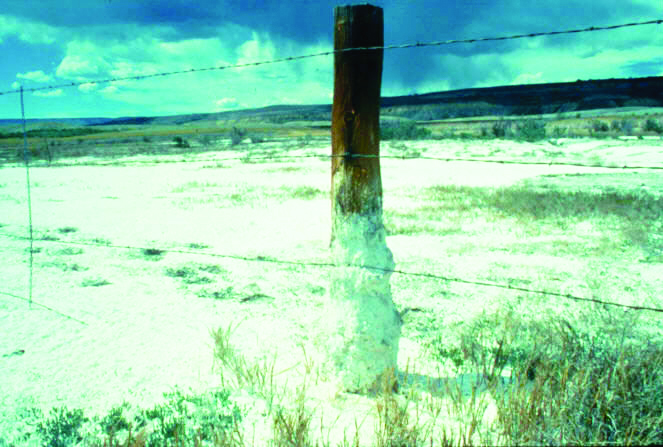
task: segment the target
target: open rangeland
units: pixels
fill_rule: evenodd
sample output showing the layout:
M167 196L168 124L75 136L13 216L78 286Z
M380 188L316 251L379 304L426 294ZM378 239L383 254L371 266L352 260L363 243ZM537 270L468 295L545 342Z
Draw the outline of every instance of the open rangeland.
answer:
M329 291L330 179L330 139L299 131L298 135L247 138L235 144L217 135L202 140L181 132L182 139L127 136L96 152L36 161L30 172L34 232L32 308L27 304L29 247L25 168L19 163L5 163L0 170L0 327L0 445L215 445L278 446L341 445L376 446L538 444L663 442L663 326L662 313L572 299L578 297L625 305L663 309L663 178L660 170L611 168L626 166L663 166L663 139L555 139L531 143L497 139L384 141L381 148L385 227L398 272L391 276L392 295L404 322L399 355L399 391L368 396L331 392L316 374L307 352L308 334ZM92 143L74 139L67 145L72 151ZM541 164L493 163L489 160L536 162ZM557 162L601 167L563 166Z

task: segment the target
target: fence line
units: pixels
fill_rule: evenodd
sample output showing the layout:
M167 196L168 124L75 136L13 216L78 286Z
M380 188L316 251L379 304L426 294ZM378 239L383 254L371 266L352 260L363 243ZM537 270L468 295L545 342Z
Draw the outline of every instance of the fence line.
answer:
M29 265L29 306L31 307L32 303L33 267L33 225L32 218L31 195L30 180L29 159L29 155L26 132L26 125L23 96L23 89L21 85L20 94L20 100L22 121L23 141L23 153L26 170L26 184L28 207L29 236L30 242Z
M353 51L402 49L418 47L438 46L462 43L473 43L489 41L497 41L526 38L531 38L549 35L556 35L609 30L628 27L657 24L663 24L663 19L657 19L643 22L637 22L601 27L591 27L582 29L542 32L507 36L466 39L458 39L442 41L422 42L385 46L349 48L270 60L214 67L196 68L185 70L155 73L153 74L111 78L94 81L74 82L32 88L0 91L0 95L19 93L23 91L32 92L85 85L98 84L129 80L137 80L181 74L239 68L294 61L309 58L332 55L337 53Z
M663 313L663 309L644 306L637 306L627 305L590 298L579 297L572 294L547 291L485 281L468 280L456 277L452 277L420 272L410 272L397 269L387 269L370 266L361 266L370 270L402 274L402 275L423 277L458 283L526 292L569 299L638 310L645 310ZM306 262L286 260L261 255L252 257L215 253L166 248L157 248L162 253L174 253L225 258L250 262L266 262L290 265L311 266L325 268L332 268L355 267L351 265L339 264L325 262ZM61 241L44 239L43 242L75 246L89 246L105 248L113 248L125 250L154 250L155 246L141 247L126 245L104 244L79 241ZM26 240L26 237L8 235L0 233L0 236L17 240ZM6 295L15 296L10 294L0 292Z
M20 92L21 100L24 144L27 148L23 102L23 91L29 92L129 80L137 80L189 73L247 67L293 61L351 51L385 50L444 45L462 43L475 43L485 41L495 41L564 34L579 33L653 24L662 24L663 20L654 20L601 27L595 27L562 31L555 31L496 37L416 43L386 46L349 48L306 55L240 64L156 73L147 75L110 78L95 81L75 82L31 88L5 91L0 92L0 96ZM387 272L424 277L479 286L499 288L539 294L640 310L648 310L663 313L663 309L625 305L588 298L579 297L569 294L557 293L483 281L475 281L424 273L410 272L366 266L365 268ZM573 164L545 162L524 162L501 160L490 160L420 156L412 157L404 156L384 156L380 158L411 159L417 158L447 161L465 161L510 164L562 165L619 169L663 169L663 167L642 166L634 167L612 167L596 165ZM308 263L280 260L263 256L249 257L211 253L204 253L172 249L162 249L163 252L172 252L229 258L251 262L270 262L294 265L326 267L344 267L344 265L329 263ZM3 295L25 300L32 304L32 245L33 241L31 211L30 203L30 237L16 237L0 234L0 235L21 240L30 240L30 294L28 299L8 292L0 291ZM97 244L81 242L47 241L55 243L74 245L89 245L103 247L137 250L146 250L146 247L119 246L108 244ZM321 157L324 155L307 155L305 156L274 156L255 158L245 156L237 159L254 159ZM342 154L335 157L368 158L379 158L379 155ZM54 309L39 303L34 303L42 307L83 324L88 324ZM29 159L25 150L25 164L29 177ZM30 193L30 184L28 176L28 196Z
M282 155L253 156L248 152L241 156L216 159L217 158L198 160L176 160L172 163L195 163L217 161L241 161L250 162L256 160L263 160L297 158L334 158L338 157L357 158L372 158L406 160L426 159L447 162L470 162L504 164L555 166L565 166L624 170L631 169L663 170L663 166L639 165L632 165L614 166L595 164L571 163L548 161L534 161L489 159L454 157L440 157L420 155L369 155L353 154L341 155L319 154ZM185 154L189 155L193 152L189 150L178 153L130 154L121 154L117 157L129 157L137 155L164 156L180 156ZM143 164L157 163L159 164L168 163L167 161L139 160L131 160L126 163ZM101 162L99 163L72 163L71 166L92 165L104 165L109 163ZM220 152L217 150L211 149L197 152L198 155L207 152ZM57 163L61 166L68 166L68 163ZM117 161L109 162L110 163L117 163Z
M61 312L53 308L37 302L33 301L31 295L27 298L10 293L4 291L0 291L0 295L3 295L7 296L26 301L30 302L30 308L34 304L45 309L55 313L66 318L77 322L87 326L88 323L76 318Z

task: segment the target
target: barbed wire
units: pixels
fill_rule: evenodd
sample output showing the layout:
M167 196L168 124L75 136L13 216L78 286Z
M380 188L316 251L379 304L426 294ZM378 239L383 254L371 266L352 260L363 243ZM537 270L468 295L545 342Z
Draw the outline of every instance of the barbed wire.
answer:
M448 45L463 43L473 43L491 41L498 41L527 38L531 38L550 35L556 35L611 30L620 28L656 24L663 24L663 19L658 19L642 22L637 22L600 27L592 27L581 29L532 33L506 36L465 39L457 39L441 41L421 42L382 46L348 48L303 55L246 63L211 67L195 68L141 75L117 77L91 81L72 82L45 86L4 91L0 91L0 96L23 92L32 92L88 85L92 85L131 80L138 80L182 74L250 67L278 63L295 61L309 58L327 56L335 54L354 51L387 50Z
M429 273L404 271L399 269L388 269L372 266L361 266L362 268L389 273L396 273L401 275L422 277L471 285L496 288L530 293L593 303L639 310L645 310L663 313L663 309L643 306L637 306L627 305L590 298L581 297L568 293L553 292L485 281L473 280L468 280L456 277L445 276ZM308 262L285 260L261 255L249 257L245 256L196 251L168 248L157 248L160 252L165 253L170 252L174 253L225 258L250 262L267 262L280 264L304 266L311 266L323 268L336 268L359 267L355 265L338 264L329 262ZM42 242L76 246L91 246L105 248L112 248L128 250L155 250L154 246L146 247L77 241L64 241L45 239L41 239ZM28 240L27 237L18 236L0 233L2 237L19 240Z
M442 161L447 162L478 162L485 163L508 164L533 165L558 166L567 166L612 169L642 169L663 170L663 166L610 166L594 164L594 165L578 163L557 163L552 161L539 161L507 160L484 159L470 158L446 157L420 156L409 156L405 154L401 156L364 155L360 154L347 154L345 155L329 155L330 158L375 158L398 159L425 159Z
M386 50L468 43L539 37L540 36L579 33L653 24L662 24L663 20L658 19L645 22L639 22L601 27L595 27L562 31L555 31L495 37L429 42L421 42L397 45L351 48L249 63L171 71L142 75L109 78L93 81L72 82L24 89L22 86L17 90L0 91L0 96L14 93L33 92L86 85L92 85L122 81L139 80L181 74L249 67L293 61L354 51ZM572 295L533 289L484 281L475 281L426 273L410 272L367 266L361 267L386 272L425 277L447 281L487 287L494 287L525 292L640 310L663 312L663 309L625 305L589 298L585 298ZM364 158L427 159L446 161L462 161L510 164L563 165L618 169L663 169L663 167L642 166L634 167L620 167L596 165L588 165L572 163L533 162L420 156L388 156L351 154L341 155L309 155L254 157L248 156L234 158L240 160L253 160L283 158L326 157ZM228 258L250 262L269 262L294 265L326 267L349 267L332 263L318 263L281 260L264 256L250 257L212 253L205 253L173 249L164 249L160 251ZM86 245L135 250L148 250L144 247L123 246L108 244L98 244L82 242L71 242L46 240L46 242L74 245ZM87 323L62 313L50 307L34 302L37 305L83 324ZM0 292L0 294L32 302L32 296L28 299L8 292ZM12 237L16 239L33 241L32 237Z
M564 166L623 170L632 169L663 170L663 166L641 165L610 165L575 163L569 162L541 161L510 160L455 157L441 157L407 154L399 155L345 154L338 155L320 154L280 155L254 156L249 153L235 157L184 160L180 159L171 161L159 160L124 160L128 164L152 164L175 163L198 163L209 162L242 161L248 163L261 160L282 159L317 158L344 158L348 159L359 158L372 158L406 160L413 160L420 159L447 162L465 162L490 163L512 165ZM95 163L68 163L57 162L57 166L85 166L92 165L97 166L101 165L123 163L119 158L135 156L130 154L118 154L116 159ZM191 151L182 152L155 154L151 153L146 155L157 156L171 156L178 157L184 155L191 155ZM197 152L199 153L210 152L219 152L214 150ZM96 158L97 155L90 155Z
M30 298L27 298L17 295L3 291L0 291L0 295L4 295L25 301L43 308L47 310L55 313L63 317L67 318L87 326L88 324L86 322L59 311L51 307L45 305L41 303L35 301Z

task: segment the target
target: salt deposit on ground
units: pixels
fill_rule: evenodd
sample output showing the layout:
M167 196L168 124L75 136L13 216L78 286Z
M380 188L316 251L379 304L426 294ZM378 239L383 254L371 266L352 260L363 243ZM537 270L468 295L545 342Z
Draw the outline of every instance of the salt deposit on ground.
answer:
M303 368L304 346L329 288L329 270L324 267L249 261L220 255L323 263L329 261L330 205L329 201L330 159L311 157L245 163L235 158L239 154L224 150L187 156L147 156L113 160L109 166L80 164L101 160L80 160L61 167L35 167L31 170L33 222L36 230L33 305L9 295L0 295L0 445L28 428L31 405L47 412L56 405L83 409L87 415L102 414L124 401L146 408L163 400L162 393L175 388L203 391L222 385L213 369L211 330L240 324L230 340L248 359L265 361L277 351L277 384L294 392ZM585 296L597 295L624 303L662 307L663 264L637 262L647 255L638 247L625 247L620 257L603 257L592 252L578 259L554 252L561 238L542 234L526 239L517 227L487 221L479 209L473 222L461 221L460 232L387 236L387 243L400 270L521 285ZM528 165L385 158L381 161L386 213L415 209L422 189L434 185L507 186L527 181L533 188L546 182L560 188L629 190L663 195L663 179L657 171L546 165ZM580 303L540 299L499 289L394 274L391 279L393 297L398 308L424 308L428 319L406 320L400 344L399 370L416 361L420 364L414 380L450 378L468 392L476 376L454 373L448 366L435 363L424 351L420 338L428 329L450 328L508 300L534 315L555 311L576 322L582 312ZM506 141L423 141L406 143L406 152L425 156L584 163L611 166L663 166L663 140L638 141L569 140L531 144ZM28 270L27 241L15 238L27 235L25 171L20 165L0 168L0 291L27 298ZM344 428L352 436L355 418L361 422L362 445L372 438L376 403L369 397L340 394L311 382L307 405L323 416L332 444L342 438ZM246 438L261 446L271 435L264 402L244 391L232 396L247 409ZM238 151L252 151L255 158L274 149L292 155L329 155L329 141L314 141L308 146L294 146L287 142L244 145ZM565 243L576 243L603 231L583 222L569 228ZM178 250L151 257L123 246ZM382 154L401 155L404 147L386 141ZM75 241L113 246L67 245L43 239L46 234L63 242ZM454 423L442 413L437 425ZM316 415L311 433L320 433ZM494 414L494 405L486 413L487 422ZM193 275L177 275L187 267ZM326 425L339 418L331 429Z

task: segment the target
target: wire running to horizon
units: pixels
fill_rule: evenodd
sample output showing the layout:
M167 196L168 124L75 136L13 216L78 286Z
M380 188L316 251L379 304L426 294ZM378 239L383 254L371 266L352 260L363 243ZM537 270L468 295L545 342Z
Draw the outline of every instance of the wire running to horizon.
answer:
M250 153L245 153L236 157L193 159L185 159L178 158L171 161L139 160L124 160L125 164L140 164L144 165L170 163L193 163L239 161L246 163L251 163L274 159L327 158L370 158L404 160L429 160L449 162L492 163L496 164L511 165L563 166L606 169L663 170L663 166L645 165L618 165L614 163L610 165L577 163L569 162L558 162L553 159L546 161L538 161L472 158L461 157L429 156L419 154L387 155L357 154L342 154L338 155L328 154L269 155L263 156L255 156ZM115 158L107 161L83 163L67 163L65 157L60 157L58 161L51 164L62 167L67 166L103 166L109 164L117 165L124 162ZM180 157L183 153L165 153L161 154L149 154L157 156L169 156ZM200 153L215 152L218 150L200 151ZM117 155L118 158L131 155ZM103 159L103 155L98 156Z
M356 51L402 49L411 48L448 45L462 43L473 43L491 41L498 41L545 36L609 30L628 27L656 24L663 24L663 19L658 19L642 22L637 22L601 27L592 27L581 29L543 32L505 36L468 39L457 39L441 41L421 42L382 46L349 48L296 56L247 63L173 71L142 75L110 78L93 81L75 82L29 88L22 88L23 92L32 92L87 85L92 85L131 80L137 80L181 74L249 67L299 60L309 58L325 56L346 52ZM0 96L22 92L20 88L14 90L0 91Z
M581 297L568 293L554 292L498 283L485 280L469 280L457 277L452 277L423 272L412 272L395 269L389 269L373 266L362 266L362 268L389 273L394 273L409 276L415 276L477 286L496 288L530 293L587 302L636 310L645 310L663 313L663 308L628 305L591 298ZM340 268L350 267L354 265L329 262L310 262L287 260L262 255L254 256L246 256L208 252L202 252L172 248L158 248L160 252L165 253L169 252L174 253L224 258L249 262L265 262L288 265L309 266L321 268ZM80 241L66 241L43 239L42 242L76 246L88 246L126 250L154 250L156 247L140 247L128 245L121 245ZM16 240L25 240L25 236L17 236L0 233L0 237L4 237ZM2 294L22 299L23 297L0 292Z

